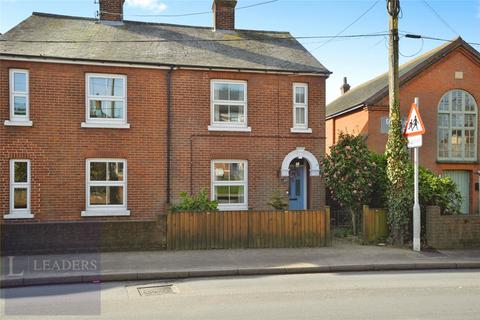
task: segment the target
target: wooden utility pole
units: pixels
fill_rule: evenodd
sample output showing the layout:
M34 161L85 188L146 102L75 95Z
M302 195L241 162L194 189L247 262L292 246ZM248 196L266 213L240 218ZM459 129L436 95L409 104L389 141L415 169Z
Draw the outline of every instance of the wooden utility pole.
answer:
M387 0L387 9L389 16L389 27L390 31L389 42L389 95L390 117L390 121L392 121L392 110L395 110L394 105L399 103L400 98L399 95L399 47L398 22L398 16L400 12L400 0Z
M388 219L393 240L396 244L403 245L406 228L408 226L410 206L410 188L408 188L408 155L406 151L406 141L402 134L402 127L400 113L400 94L399 71L399 47L398 24L398 18L400 11L400 0L387 0L387 9L389 16L390 35L389 44L389 120L390 124L386 149L387 165L387 176L389 180L388 205Z

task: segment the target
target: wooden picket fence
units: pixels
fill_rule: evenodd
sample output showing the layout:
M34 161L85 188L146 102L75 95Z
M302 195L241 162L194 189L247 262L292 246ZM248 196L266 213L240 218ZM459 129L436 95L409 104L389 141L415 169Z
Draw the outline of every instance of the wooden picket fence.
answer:
M388 236L387 213L385 209L377 208L369 208L366 204L363 208L363 217L362 219L364 240L369 243L373 243L378 241L383 240Z
M169 213L167 217L167 246L169 250L227 249L240 248L282 248L305 247L318 247L327 246L331 244L330 231L330 211L328 207L324 210L300 211L239 211L200 213L184 212Z

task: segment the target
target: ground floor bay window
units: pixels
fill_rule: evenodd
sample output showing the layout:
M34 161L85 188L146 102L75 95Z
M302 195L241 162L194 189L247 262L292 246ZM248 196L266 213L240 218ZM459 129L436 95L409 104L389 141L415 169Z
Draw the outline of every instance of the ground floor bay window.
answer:
M82 216L127 216L131 213L127 209L127 164L125 160L117 159L89 159L86 163L86 210L82 212Z
M247 161L239 160L212 160L212 167L211 180L212 186L212 200L218 201L218 208L221 210L248 210L248 166Z

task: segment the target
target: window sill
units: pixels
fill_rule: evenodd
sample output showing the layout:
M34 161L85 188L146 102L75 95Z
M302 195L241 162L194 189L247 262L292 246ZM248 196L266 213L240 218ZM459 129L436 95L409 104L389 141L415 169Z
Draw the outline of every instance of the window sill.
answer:
M12 120L5 120L4 125L7 126L18 126L29 127L33 126L33 122L32 121L28 121Z
M219 211L246 211L248 210L248 206L247 205L235 206L223 206L219 205L218 208Z
M219 126L211 125L209 126L208 127L208 131L221 131L240 132L250 132L252 131L251 127L239 127L223 126Z
M34 215L30 213L10 213L6 215L5 214L3 218L6 220L9 219L33 219L34 217Z
M290 132L293 133L312 133L312 129L310 128L291 128Z
M89 209L91 210L82 211L81 214L82 217L99 217L118 216L130 216L130 210L122 209L100 209L102 210L96 209Z
M92 123L82 122L81 125L82 128L97 128L116 129L128 129L130 128L130 124L126 123L127 124L113 123Z
M457 164L477 164L478 162L477 160L473 159L464 160L460 159L457 160L455 159L450 160L446 159L437 159L437 161L436 162L440 164L451 164L449 163Z

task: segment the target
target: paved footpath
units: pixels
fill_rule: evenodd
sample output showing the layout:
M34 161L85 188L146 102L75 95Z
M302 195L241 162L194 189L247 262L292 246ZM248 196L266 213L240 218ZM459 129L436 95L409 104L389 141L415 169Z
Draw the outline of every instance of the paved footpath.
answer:
M50 255L14 256L1 257L3 270L0 277L0 287L9 287L31 285L63 283L74 283L104 281L154 280L197 277L305 273L390 270L461 269L480 269L480 249L417 253L407 249L373 246L364 246L341 242L335 242L333 246L324 248L284 249L213 250L203 251L177 251L113 252L103 253Z

